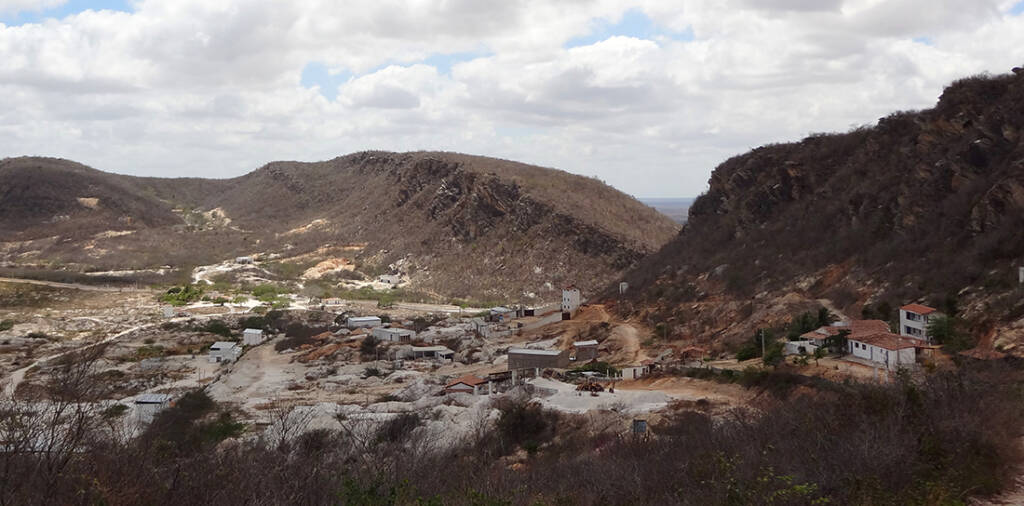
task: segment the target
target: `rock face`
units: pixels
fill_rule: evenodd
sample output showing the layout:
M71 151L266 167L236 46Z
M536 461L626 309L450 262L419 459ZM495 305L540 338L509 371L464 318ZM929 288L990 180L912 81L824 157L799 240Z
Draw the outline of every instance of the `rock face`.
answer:
M684 317L683 307L716 300L746 300L761 308L782 294L796 293L808 299L829 298L855 315L864 303L922 301L938 304L960 298L976 328L985 328L1024 316L1024 298L1005 297L1017 289L1016 265L1024 265L1024 112L1024 74L995 76L981 76L958 80L945 90L935 108L917 112L898 112L879 120L877 126L835 135L814 135L796 143L765 146L723 162L712 174L709 191L693 204L685 230L659 253L646 259L626 277L632 294L623 306L626 311L653 312L661 318ZM691 323L677 325L683 335Z
M453 297L529 299L528 294L554 299L560 285L573 283L593 292L672 238L679 228L670 219L634 199L594 179L508 161L450 153L408 153L362 152L319 163L274 162L240 178L219 180L137 178L104 173L62 160L26 158L0 160L0 228L8 238L0 250L7 262L63 263L85 268L116 269L214 263L240 255L279 251L290 257L329 247L357 247L350 260L372 271L401 270L415 290ZM134 233L108 237L110 229ZM36 187L18 182L29 176Z

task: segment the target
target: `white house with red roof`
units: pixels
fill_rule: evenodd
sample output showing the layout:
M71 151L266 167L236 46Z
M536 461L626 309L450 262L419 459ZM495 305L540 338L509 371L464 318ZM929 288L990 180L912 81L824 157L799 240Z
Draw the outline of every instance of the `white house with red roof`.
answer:
M848 338L848 352L856 357L880 364L890 370L896 370L902 367L913 367L916 363L916 348L923 344L918 340L897 335L887 332L877 332L879 333L862 334L855 338Z
M927 333L927 328L930 322L943 315L934 308L918 304L909 304L900 308L900 324L899 331L900 335L916 339L924 342L928 344L932 344L932 340Z
M481 393L481 388L489 385L489 380L472 375L467 375L458 378L446 384L445 389L445 393L466 393L476 395ZM489 388L485 393L490 393Z

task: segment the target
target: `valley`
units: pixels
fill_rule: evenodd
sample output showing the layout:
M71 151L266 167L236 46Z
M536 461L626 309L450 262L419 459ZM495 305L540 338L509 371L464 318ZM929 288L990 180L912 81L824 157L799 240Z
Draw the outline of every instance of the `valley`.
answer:
M0 160L0 404L0 459L19 464L36 458L60 461L36 476L25 467L0 465L0 499L28 497L47 479L100 501L118 489L89 483L136 483L135 468L162 473L163 493L188 503L215 502L221 491L211 477L226 475L232 501L273 481L257 503L456 504L521 504L522 489L541 504L654 503L827 504L962 504L962 499L1018 496L1024 348L1024 294L1022 174L1024 73L955 81L933 109L889 115L874 126L754 149L723 162L713 173L707 193L694 200L638 201L597 180L504 160L443 152L360 152L317 163L275 162L231 180L137 178L106 173L65 160L29 157ZM143 502L141 489L126 487L124 503Z

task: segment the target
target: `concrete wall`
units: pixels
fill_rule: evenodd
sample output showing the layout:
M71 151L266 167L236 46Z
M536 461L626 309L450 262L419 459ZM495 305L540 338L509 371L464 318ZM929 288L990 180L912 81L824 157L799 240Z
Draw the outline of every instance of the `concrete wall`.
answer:
M405 329L389 329L381 327L373 328L372 335L384 341L393 342L410 342L415 339L416 333L413 331Z
M901 367L912 367L915 363L916 357L914 348L908 348L897 350L890 350L869 344L851 340L849 343L849 352L856 357L874 362L891 370L895 370Z
M581 301L581 293L577 288L572 290L563 290L563 295L561 311L571 313L575 311L579 308Z
M806 340L804 341L789 341L785 343L784 352L785 355L800 355L800 349L803 348L806 355L813 355L817 347L815 341Z
M352 320L351 318L346 321L346 325L349 329L364 328L371 328L380 326L383 324L379 318L373 318L369 320L363 321Z
M637 379L642 377L649 373L649 367L645 366L635 366L633 367L626 367L622 369L622 378L627 380L632 379Z
M511 352L509 354L508 366L509 370L528 369L540 368L541 369L567 369L569 364L569 355L568 351L563 351L556 355L543 355L527 354Z
M577 362L590 361L596 359L598 355L598 345L592 345L590 346L584 346L576 347L576 351L575 356Z
M246 329L243 333L243 344L247 346L253 346L258 345L262 343L264 339L262 331L251 329Z

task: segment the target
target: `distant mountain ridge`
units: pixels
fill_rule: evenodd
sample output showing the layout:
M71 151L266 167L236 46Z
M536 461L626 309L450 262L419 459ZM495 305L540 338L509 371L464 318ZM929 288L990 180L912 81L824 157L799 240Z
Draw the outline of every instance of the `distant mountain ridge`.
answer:
M641 202L655 209L669 217L679 224L684 224L687 220L689 209L696 199L694 198L639 198Z
M552 295L560 284L575 283L592 290L599 287L669 240L679 230L669 219L632 198L596 180L549 169L489 158L451 153L360 152L319 163L273 162L241 177L225 180L144 178L106 173L64 160L25 157L0 160L0 234L0 259L8 265L59 264L68 269L118 269L211 264L237 255L268 251L291 257L329 247L345 249L373 271L399 270L409 275L417 289L446 296L527 298L531 295Z
M708 192L693 202L684 230L658 253L646 258L624 278L632 286L620 309L665 324L676 339L704 339L721 345L749 338L754 326L773 324L768 308L807 305L825 297L850 315L859 316L866 305L892 307L915 301L942 307L954 305L981 343L1020 353L1024 335L1024 292L1018 282L1018 267L1024 266L1024 71L1013 74L964 78L946 88L934 109L895 113L879 120L877 126L834 135L814 135L799 142L765 146L727 160L714 170Z

